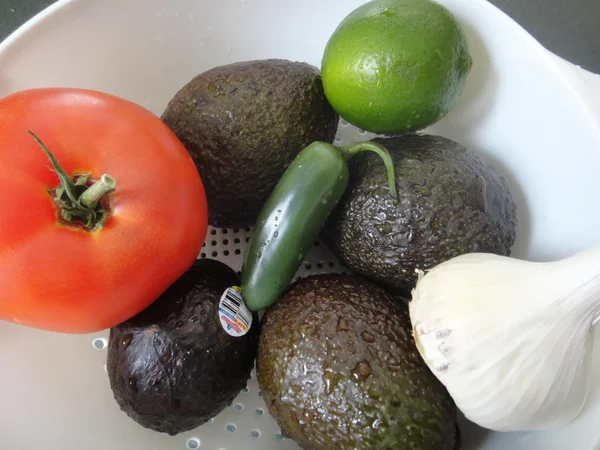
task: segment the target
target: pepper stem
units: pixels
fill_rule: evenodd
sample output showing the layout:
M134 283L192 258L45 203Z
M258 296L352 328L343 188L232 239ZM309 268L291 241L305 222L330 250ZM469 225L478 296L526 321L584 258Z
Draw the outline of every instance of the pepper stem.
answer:
M372 142L367 142L365 141L351 144L343 147L340 147L339 150L343 158L348 162L355 155L363 151L372 151L379 155L383 162L386 168L390 195L391 195L394 201L397 201L397 193L395 181L395 173L394 164L391 156L385 147L379 144Z
M105 174L101 176L99 180L88 186L89 175L80 175L76 182L67 174L58 161L37 135L28 130L29 133L40 146L48 157L60 181L60 185L53 190L54 201L58 207L62 220L69 223L76 222L93 231L103 227L108 215L101 202L104 197L116 189L116 182L114 178Z

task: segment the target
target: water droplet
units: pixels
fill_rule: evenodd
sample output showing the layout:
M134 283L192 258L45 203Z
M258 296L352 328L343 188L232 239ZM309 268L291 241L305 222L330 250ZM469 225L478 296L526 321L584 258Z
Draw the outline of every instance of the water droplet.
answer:
M191 317L190 320L190 321L194 323L198 321L199 320L198 316L195 315Z
M356 381L363 382L367 380L372 374L372 368L366 360L363 360L358 362L351 372L353 377Z
M138 393L137 380L136 378L132 377L128 380L128 383L131 391L135 394L137 394Z
M338 319L337 327L337 331L349 331L350 329L348 325L344 319L340 317Z
M366 342L371 343L375 342L375 339L373 335L366 331L364 331L361 335L362 339Z
M232 46L230 43L227 48L227 51L230 52L232 51Z
M181 321L177 321L175 324L175 328L178 329L182 327L183 327L184 323Z
M335 374L331 372L327 371L322 377L323 380L325 384L325 390L327 395L332 395L335 389L335 388L339 382L339 377Z
M186 351L186 355L191 357L192 356L194 355L194 350L190 349Z
M297 258L297 260L298 262L302 261L303 257L303 254L299 254Z
M129 333L123 338L122 342L122 346L126 349L129 347L133 339L133 333Z

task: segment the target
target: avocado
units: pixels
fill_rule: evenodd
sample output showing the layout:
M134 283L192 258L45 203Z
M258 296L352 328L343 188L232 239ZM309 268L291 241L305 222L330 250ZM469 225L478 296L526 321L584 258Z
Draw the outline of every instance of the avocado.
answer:
M417 282L417 269L426 270L448 259L468 252L486 252L509 256L516 235L516 207L507 183L480 154L444 137L424 134L409 135L372 139L387 148L394 162L398 200L395 204L389 193L386 170L378 156L368 152L357 155L349 162L350 182L345 194L328 219L322 231L322 237L326 244L348 269L365 276L389 289L406 294Z
M455 405L445 388L430 371L419 355L411 331L411 325L406 304L364 278L352 275L326 274L304 278L291 285L280 301L266 311L262 321L257 360L258 382L270 413L278 423L284 435L289 437L306 450L373 450L454 450L459 442Z
M239 276L230 268L217 260L203 259L195 262L192 267L160 296L153 304L136 316L110 330L107 360L107 368L111 389L120 408L134 420L146 428L174 435L195 428L209 420L230 404L247 383L254 364L257 349L259 329L258 317L254 315L248 333L240 337L233 337L223 329L219 316L220 297L228 287L239 286Z
M276 59L239 62L214 68L198 75L177 92L162 115L162 119L182 142L194 160L205 186L209 213L209 223L214 227L241 228L253 226L264 203L289 164L302 149L314 141L333 142L339 119L325 97L319 69L307 63Z

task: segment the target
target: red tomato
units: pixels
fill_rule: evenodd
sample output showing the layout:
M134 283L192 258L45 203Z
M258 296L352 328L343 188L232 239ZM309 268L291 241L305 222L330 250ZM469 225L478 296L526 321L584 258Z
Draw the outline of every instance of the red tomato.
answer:
M140 106L120 98L95 91L77 89L47 88L22 91L0 99L0 319L36 328L67 333L87 333L109 328L128 319L148 306L191 266L199 253L207 232L207 208L204 187L193 161L181 143L159 118ZM29 132L38 136L70 176L89 173L96 180L106 173L116 179L116 190L105 197L101 204L109 209L103 228L92 230L62 221L50 191L61 184L49 158Z

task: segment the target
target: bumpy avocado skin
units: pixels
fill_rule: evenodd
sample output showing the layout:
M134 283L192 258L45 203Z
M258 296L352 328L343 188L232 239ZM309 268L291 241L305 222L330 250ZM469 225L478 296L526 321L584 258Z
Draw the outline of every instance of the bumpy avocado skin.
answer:
M242 337L232 337L223 330L218 317L218 308L221 295L227 287L239 285L239 277L231 268L215 260L199 260L154 303L140 314L110 330L107 360L107 368L112 392L121 409L142 426L157 431L175 435L203 424L227 407L245 386L254 365L258 341L259 323L256 314L249 332Z
M396 291L406 293L413 288L417 280L416 269L425 270L458 255L471 252L488 252L508 256L515 241L516 223L516 207L507 183L479 154L443 137L431 135L410 135L373 139L388 149L394 161L399 202L394 204L389 193L385 169L380 158L373 154L361 153L350 161L350 183L344 197L325 225L323 232L324 240L344 265L353 271Z
M217 227L243 228L253 226L264 203L289 164L302 149L314 141L334 142L339 118L328 102L324 94L319 70L306 63L275 59L267 59L235 63L214 68L195 77L175 95L162 115L162 119L183 143L194 160L204 183L208 202L210 224Z
M308 277L294 284L277 304L266 311L262 324L257 361L258 381L270 413L276 420L284 433L306 450L410 450L454 450L458 444L455 405L444 387L430 371L419 355L414 343L406 304L372 283L356 276L331 274Z

